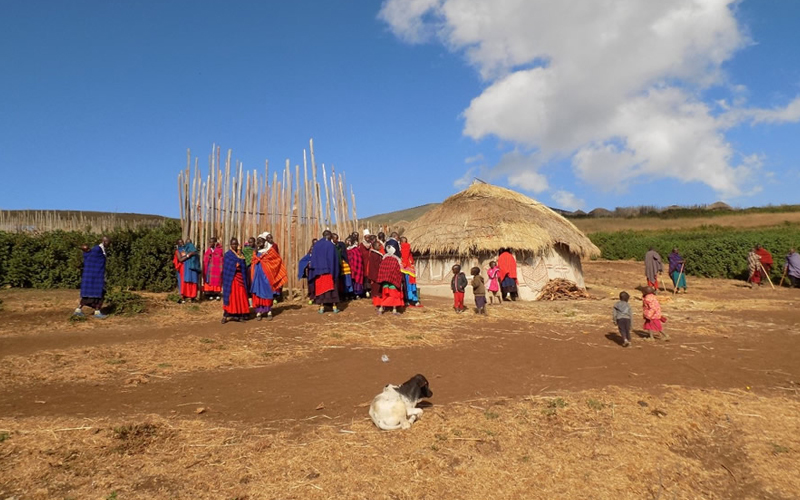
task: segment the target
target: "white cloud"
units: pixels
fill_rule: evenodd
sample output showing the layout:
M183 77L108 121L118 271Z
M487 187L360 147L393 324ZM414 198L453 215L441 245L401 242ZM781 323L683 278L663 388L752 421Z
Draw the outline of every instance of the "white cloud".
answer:
M463 189L471 184L478 170L478 167L471 167L460 177L453 182L453 186L459 189Z
M539 168L556 159L571 158L575 175L605 190L625 190L632 182L666 177L706 184L723 196L733 197L748 193L760 164L742 158L725 138L725 130L740 123L779 123L800 121L800 97L782 109L748 109L744 103L746 88L726 81L721 65L750 42L736 19L734 9L739 0L671 0L667 2L631 0L385 0L380 16L400 39L417 42L434 37L451 50L463 53L488 84L464 111L464 134L477 140L491 135L516 146L512 158L502 160L493 171L508 178L511 184L537 193L549 188ZM702 92L713 85L728 89L732 99L705 103Z
M466 158L465 161L466 164L469 164L477 162L483 162L485 158L484 159L484 154L480 153L476 155Z
M546 177L537 171L539 166L536 155L526 155L518 150L514 150L503 155L500 161L493 168L489 173L491 178L502 175L507 176L510 184L519 188L536 193L541 193L549 188L548 182Z
M558 207L563 209L572 211L581 209L585 206L585 202L583 199L579 199L575 194L564 190L558 190L553 193L552 198Z

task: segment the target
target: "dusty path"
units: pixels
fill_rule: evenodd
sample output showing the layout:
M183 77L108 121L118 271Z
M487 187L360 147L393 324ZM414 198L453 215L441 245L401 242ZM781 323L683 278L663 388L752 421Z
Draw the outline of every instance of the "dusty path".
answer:
M0 413L11 416L98 416L155 413L163 415L191 414L202 405L211 417L252 422L307 418L322 414L345 419L363 417L363 405L388 382L398 383L416 372L428 375L434 393L433 404L443 404L488 396L514 396L617 385L653 391L670 384L691 388L744 389L749 386L753 391L772 391L800 378L796 355L798 340L795 336L770 336L758 333L737 339L711 338L685 343L678 340L671 343L636 341L632 349L620 349L614 340L605 337L612 330L602 329L583 334L555 335L550 325L529 325L507 321L502 327L482 332L485 338L444 347L406 348L388 350L332 348L303 359L269 367L183 374L142 386L122 387L116 383L41 384L0 390ZM157 333L133 331L124 334L139 337ZM385 352L391 357L389 363L381 363L380 356ZM4 347L15 349L14 343L5 338ZM19 341L26 350L31 347L24 341ZM314 409L322 402L324 410ZM98 337L96 341L112 341Z

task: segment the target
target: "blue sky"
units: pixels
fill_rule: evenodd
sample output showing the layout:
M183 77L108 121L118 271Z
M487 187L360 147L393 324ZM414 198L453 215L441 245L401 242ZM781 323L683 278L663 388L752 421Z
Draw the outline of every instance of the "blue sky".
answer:
M459 190L457 179L476 175L520 190L550 205L577 208L708 203L721 199L740 206L798 202L796 186L800 183L800 126L790 103L800 94L800 2L789 0L752 0L723 6L732 21L716 27L719 11L709 18L721 41L709 46L700 38L682 54L662 54L657 44L649 58L665 58L667 68L648 69L639 86L628 88L600 70L581 74L582 56L617 58L618 51L592 53L554 44L543 26L528 40L526 30L516 32L498 2L490 2L479 27L462 21L457 0L425 0L429 8L416 14L408 1L193 2L18 1L5 1L0 21L0 169L4 186L0 209L73 209L177 215L176 178L189 147L204 167L213 142L229 149L249 168L302 162L302 151L313 136L318 161L345 171L355 191L361 216L439 201ZM542 9L519 13L569 32L594 33L580 25L587 17ZM695 50L703 55L701 67L674 68L668 58L691 59ZM571 73L558 87L576 89L537 94L534 89ZM536 108L526 108L518 95L502 94L516 82L522 85L522 99L538 99ZM694 127L710 139L692 141L679 131ZM667 12L632 12L655 22ZM655 138L668 145L661 157L652 152ZM545 118L529 121L539 108L552 110ZM620 99L607 107L601 88ZM610 18L600 35L613 31L617 18ZM583 77L599 83L576 87ZM649 48L647 39L626 41ZM710 31L707 25L697 24L697 33ZM642 62L631 54L630 68Z

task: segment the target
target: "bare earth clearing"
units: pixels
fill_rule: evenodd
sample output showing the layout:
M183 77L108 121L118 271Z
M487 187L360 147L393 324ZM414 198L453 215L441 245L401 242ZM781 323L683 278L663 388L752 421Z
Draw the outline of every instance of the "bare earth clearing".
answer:
M592 300L569 302L509 303L489 309L489 316L455 315L446 301L433 300L398 317L378 317L366 301L352 303L340 315L317 315L315 308L298 302L280 304L274 321L219 325L220 304L178 305L152 294L150 314L71 323L66 319L76 300L76 291L4 290L0 330L0 498L320 498L665 498L795 498L799 490L800 416L798 349L800 345L800 290L751 289L731 280L690 279L689 295L660 296L672 342L635 340L632 348L621 349L609 312L620 289L631 291L634 312L642 310L634 287L643 280L641 263L599 261L584 264ZM367 418L367 404L385 383L399 383L417 372L428 376L434 395L423 417L409 432L378 432Z

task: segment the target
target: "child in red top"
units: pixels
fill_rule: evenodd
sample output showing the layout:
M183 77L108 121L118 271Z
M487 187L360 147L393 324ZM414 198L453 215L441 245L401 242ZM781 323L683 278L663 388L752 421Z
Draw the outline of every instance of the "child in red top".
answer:
M670 340L669 335L663 331L663 325L668 319L662 316L661 306L657 298L653 287L648 286L644 288L642 302L643 300L644 330L648 332L651 340L655 338L655 334L657 331L666 342Z

